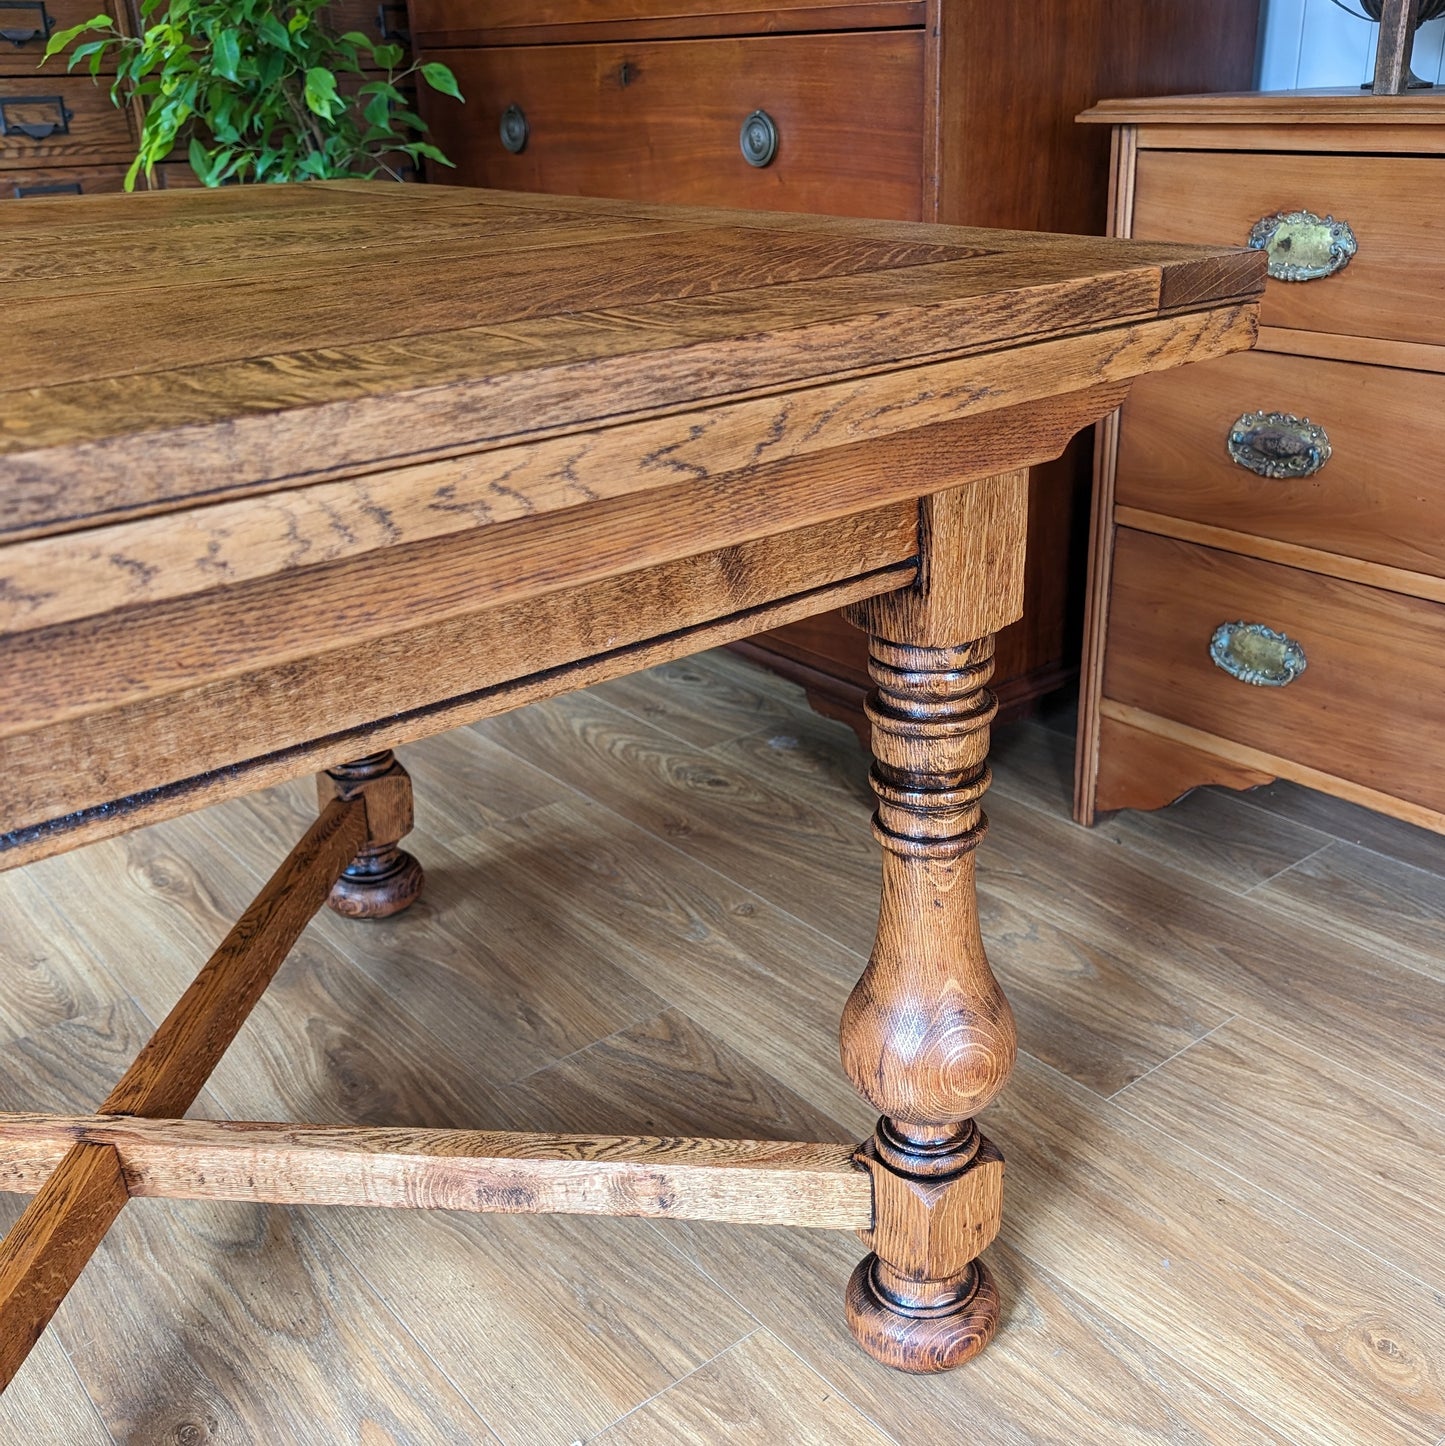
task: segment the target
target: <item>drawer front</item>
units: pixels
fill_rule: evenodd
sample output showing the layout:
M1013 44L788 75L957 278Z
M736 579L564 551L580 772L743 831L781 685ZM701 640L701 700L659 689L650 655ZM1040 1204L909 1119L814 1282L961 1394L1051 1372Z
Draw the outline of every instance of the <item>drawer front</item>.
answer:
M653 201L917 219L921 213L923 41L919 31L436 51L456 72L467 105L432 96L422 97L435 142L459 165L455 172L436 169L433 178L480 186ZM777 155L763 167L748 164L739 142L743 123L756 110L767 111L777 129ZM524 148L516 155L504 148L499 132L503 112L512 105L524 113L527 130Z
M1117 467L1117 504L1436 576L1445 576L1445 479L1445 375L1257 352L1241 354L1137 380L1124 407ZM1316 472L1280 477L1261 475L1231 458L1229 440L1242 416L1262 412L1307 419L1322 430L1330 454ZM1258 466L1289 465L1289 437L1302 441L1302 429L1266 423L1264 444L1235 446ZM1271 445L1274 434L1286 442L1281 450Z
M411 40L406 0L336 0L325 12L326 23L337 33L360 32L373 41L395 43L409 47Z
M45 78L40 80L0 77L0 164L9 167L44 167L52 169L71 161L86 164L107 161L128 163L135 153L129 111L112 106L106 86L93 84L89 78Z
M0 198L5 200L47 196L62 196L122 191L126 166L115 166L29 169L0 172Z
M43 56L49 35L85 22L99 13L119 13L115 6L98 4L93 0L10 0L0 0L0 77L14 75L32 79ZM66 60L62 57L50 60L45 72L64 77ZM108 57L106 69L113 72L114 64Z
M1359 249L1343 269L1319 280L1269 281L1260 318L1265 326L1445 344L1445 257L1438 240L1445 221L1445 158L1149 151L1139 155L1132 234L1140 238L1245 244L1256 222L1280 212L1308 211L1349 223Z
M1104 696L1437 811L1445 807L1445 606L1238 555L1121 528L1117 532L1104 678ZM1257 622L1298 642L1307 665L1287 686L1257 686L1237 680L1210 660L1211 638L1221 623Z

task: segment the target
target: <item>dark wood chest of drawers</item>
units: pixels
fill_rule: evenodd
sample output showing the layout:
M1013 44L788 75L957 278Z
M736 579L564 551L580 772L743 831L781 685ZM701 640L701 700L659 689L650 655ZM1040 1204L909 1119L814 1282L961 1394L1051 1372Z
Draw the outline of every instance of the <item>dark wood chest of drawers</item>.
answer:
M1116 126L1115 232L1147 239L1257 243L1272 255L1258 350L1195 368L1184 386L1147 379L1102 431L1076 796L1079 820L1119 807L1159 807L1199 783L1249 786L1282 776L1445 832L1445 451L1445 270L1438 239L1445 215L1445 93L1374 98L1355 91L1107 103L1089 117Z
M1259 0L1212 0L1206 5L1159 4L1157 0L1030 0L1004 4L956 0L839 0L824 4L720 0L410 0L417 47L454 68L468 103L430 100L424 113L456 171L434 170L432 179L498 188L1098 234L1105 221L1108 138L1072 125L1074 113L1104 95L1242 87L1251 77ZM1075 664L1083 592L1087 441L1034 472L1025 617L1001 636L996 684L1004 707L1018 707L1067 680ZM856 723L868 679L862 636L833 615L776 631L746 646L752 655L805 684L816 706Z

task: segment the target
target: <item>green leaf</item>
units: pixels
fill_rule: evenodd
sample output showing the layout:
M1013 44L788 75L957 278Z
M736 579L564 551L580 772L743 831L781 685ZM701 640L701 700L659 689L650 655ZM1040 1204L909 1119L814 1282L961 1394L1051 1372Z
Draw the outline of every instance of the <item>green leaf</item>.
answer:
M307 106L311 111L324 119L330 119L336 106L341 102L337 94L335 75L330 70L320 67L313 67L305 72L304 98Z
M240 45L236 30L226 29L217 34L212 49L212 62L217 73L222 77L231 81L237 81L240 58Z
M273 14L268 12L261 19L257 26L257 33L260 38L277 49L289 53L292 48L290 33Z
M453 73L449 67L439 62L427 62L418 67L424 79L434 90L463 102L464 100Z
M113 22L110 16L102 14L75 26L56 32L50 36L42 59L42 63L61 51L80 34L99 29L113 29Z
M204 184L208 184L211 170L211 164L205 148L197 137L191 137L188 148L188 161L193 171Z

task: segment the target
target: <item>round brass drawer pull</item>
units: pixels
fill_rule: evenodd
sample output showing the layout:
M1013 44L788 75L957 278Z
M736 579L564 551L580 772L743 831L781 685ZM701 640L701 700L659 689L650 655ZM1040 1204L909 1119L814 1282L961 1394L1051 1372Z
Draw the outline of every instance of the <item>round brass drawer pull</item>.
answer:
M1240 681L1254 686L1283 687L1293 682L1308 667L1304 648L1295 640L1260 623L1236 621L1219 624L1212 636L1209 651L1212 662L1223 671Z
M742 125L739 139L741 152L746 162L755 168L764 168L772 162L778 151L779 135L776 123L766 111L759 109L748 115Z
M1342 270L1358 252L1357 239L1348 223L1307 211L1277 212L1254 223L1248 238L1248 247L1266 251L1268 258L1268 275L1274 279L1289 282L1304 282L1325 278Z
M529 126L524 112L519 106L512 104L505 109L500 119L499 132L502 146L510 153L519 154L525 149L529 136Z
M1311 476L1322 469L1333 453L1326 430L1307 419L1288 413L1256 411L1244 414L1231 426L1226 447L1233 461L1262 477L1281 479Z

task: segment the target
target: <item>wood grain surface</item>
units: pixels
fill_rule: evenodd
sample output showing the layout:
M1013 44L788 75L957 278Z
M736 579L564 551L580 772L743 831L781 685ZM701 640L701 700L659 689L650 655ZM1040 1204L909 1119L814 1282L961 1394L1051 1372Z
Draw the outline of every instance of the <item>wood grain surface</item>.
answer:
M33 1193L72 1150L90 1160L102 1147L117 1156L130 1196L518 1213L629 1215L866 1231L874 1221L869 1177L851 1162L852 1146L690 1138L664 1139L463 1131L435 1131L150 1119L117 1120L113 1112L90 1117L0 1115L0 1189Z
M1429 809L1445 794L1445 760L1417 746L1435 725L1442 686L1436 667L1445 657L1445 606L1122 528L1116 547L1108 658L1103 681L1104 697L1271 754L1296 757L1301 764ZM1309 663L1303 675L1285 688L1252 688L1231 677L1210 660L1209 641L1217 625L1236 620L1259 622L1300 641ZM1357 720L1369 716L1369 747L1361 747Z
M1221 359L1177 377L1143 378L1130 394L1127 423L1120 440L1115 497L1117 504L1408 571L1445 577L1445 517L1421 475L1445 464L1445 447L1433 422L1445 404L1445 378L1426 372L1261 353ZM1302 478L1263 478L1232 461L1225 443L1240 416L1258 411L1287 413L1311 420L1327 432L1332 455L1319 472Z
M1441 1334L1438 1302L1417 1286L1430 1247L1407 1196L1432 1184L1429 1125L1442 1061L1435 982L1340 935L1350 876L1298 915L1226 884L1228 849L1250 858L1261 827L1286 816L1425 860L1439 840L1314 795L1219 795L1212 869L1201 877L1176 866L1165 814L1143 816L1129 843L1072 827L1053 734L1025 724L996 733L991 835L981 855L982 910L993 962L1018 1012L1026 1061L984 1123L1010 1156L1009 1213L989 1257L1009 1305L1006 1330L968 1369L932 1381L882 1372L855 1351L839 1320L839 1296L860 1249L847 1235L670 1222L420 1216L150 1200L125 1212L51 1329L67 1356L34 1354L0 1405L0 1433L14 1439L162 1439L209 1419L241 1440L360 1440L381 1421L393 1439L566 1443L660 1415L668 1439L716 1434L718 1421L770 1443L825 1412L821 1439L852 1441L845 1407L889 1435L1008 1446L1031 1439L1358 1444L1362 1418L1393 1439L1431 1443L1425 1355ZM708 655L408 749L432 894L382 931L319 917L215 1076L203 1110L216 1116L679 1134L722 1122L743 1137L848 1138L872 1123L838 1072L833 1021L870 940L877 862L866 840L866 766L850 731L811 716L797 691L726 656ZM125 983L158 1019L273 866L276 841L314 816L314 789L304 780L0 878L0 906L27 963L4 1000L3 1107L88 1110L152 1028L99 961L133 958ZM1112 1254L1139 1253L1126 1203L1143 1192L1154 1251L1119 1286ZM1132 1179L1112 1192L1085 1190L1090 1153L1124 1154ZM1358 1173L1341 1155L1332 1100L1368 1129ZM1152 1077L1178 1104L1155 1124L1142 1118ZM1363 1175L1394 1150L1417 1165L1367 1187ZM1273 834L1281 864L1299 862L1305 839ZM1233 1089L1235 1063L1274 1094ZM530 763L498 741L537 739ZM1065 1233L1044 1267L1045 1225ZM1227 1315L1238 1331L1191 1329Z

